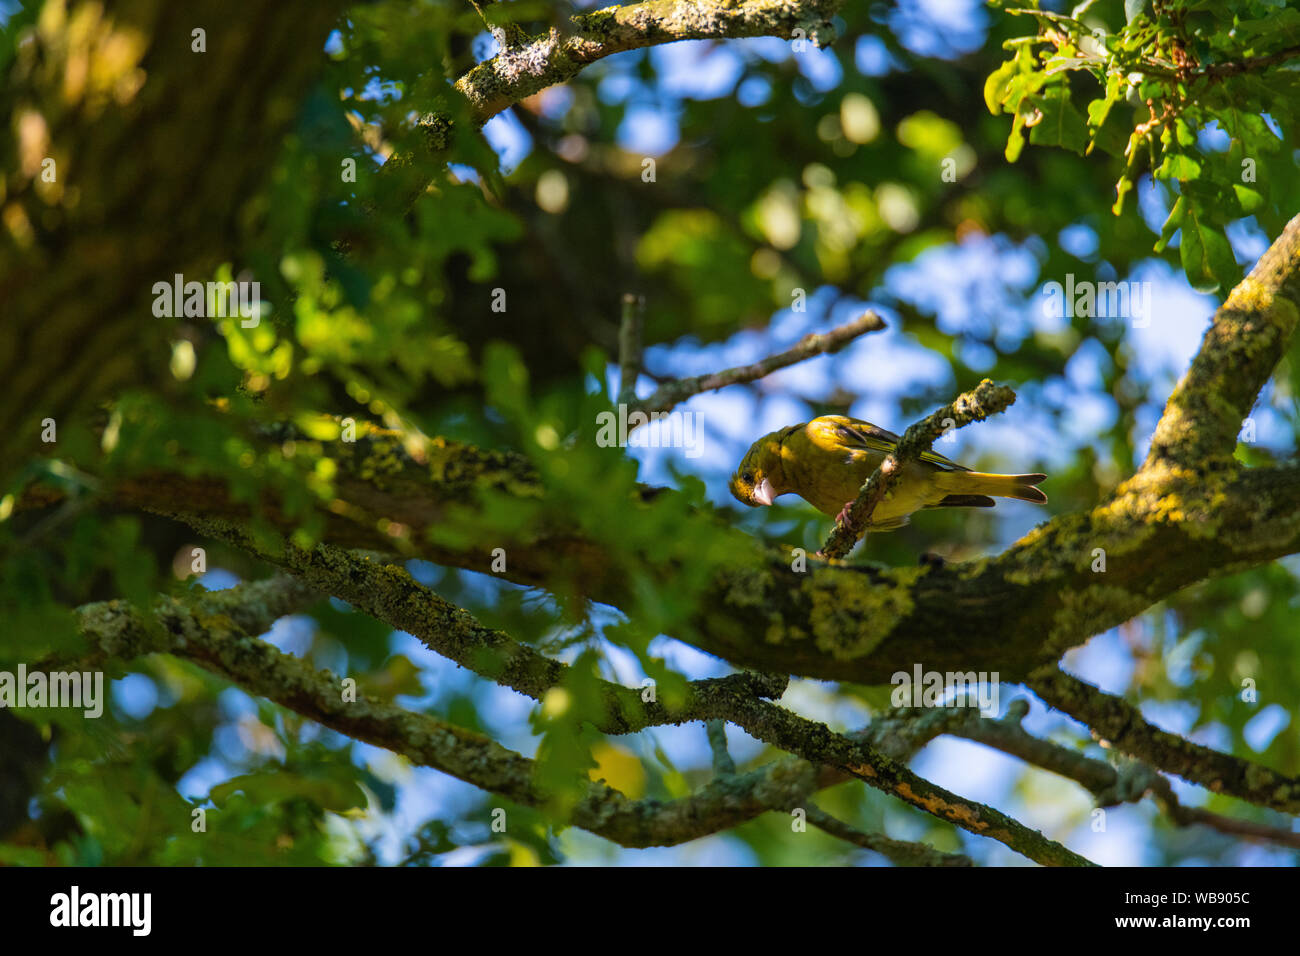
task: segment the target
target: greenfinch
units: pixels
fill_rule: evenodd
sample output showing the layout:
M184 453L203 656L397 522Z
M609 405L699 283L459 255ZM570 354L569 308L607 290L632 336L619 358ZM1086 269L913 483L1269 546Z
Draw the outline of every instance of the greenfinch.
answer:
M841 520L866 480L896 446L900 437L868 422L840 415L828 415L778 430L759 439L749 449L730 482L731 493L748 506L771 505L777 496L788 493L799 495L823 513ZM1048 498L1035 485L1047 478L1042 474L1003 475L975 472L930 450L919 459L907 463L886 497L877 504L867 530L892 530L905 524L915 510L934 507L994 507L994 496L1046 504Z

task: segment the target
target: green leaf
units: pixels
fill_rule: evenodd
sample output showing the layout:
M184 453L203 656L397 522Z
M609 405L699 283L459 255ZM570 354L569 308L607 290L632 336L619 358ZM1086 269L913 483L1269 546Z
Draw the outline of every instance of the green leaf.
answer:
M218 807L223 807L236 792L242 791L255 805L275 804L295 798L306 799L322 808L341 812L366 805L365 795L352 777L352 768L327 766L300 774L284 769L251 773L237 776L212 788L209 796Z
M1126 21L1130 23L1140 15L1145 13L1149 4L1149 0L1124 0L1124 6Z
M1180 196L1175 203L1162 229L1160 238L1153 249L1158 253L1163 252L1174 235L1182 225L1186 215L1187 207L1186 197Z
M485 350L483 361L483 379L488 388L489 400L504 412L518 417L526 413L529 381L528 369L513 346L503 342L492 341Z
M1087 108L1088 123L1092 136L1088 151L1097 146L1111 155L1122 156L1128 133L1128 128L1121 111L1114 108L1125 101L1126 85L1122 76L1113 73L1107 79L1105 96L1091 101Z
M1250 215L1263 206L1264 198L1260 192L1248 186L1240 184L1233 184L1232 188L1239 202L1243 215Z
M1167 152L1163 162L1155 174L1156 178L1183 181L1195 179L1201 175L1201 163L1185 153Z
M1189 204L1182 229L1180 256L1185 275L1194 289L1201 292L1212 293L1218 290L1231 288L1238 281L1240 270L1236 263L1231 247L1221 227L1204 222L1195 209Z
M1006 160L1010 163L1016 163L1022 151L1025 143L1025 138L1022 132L1025 120L1022 114L1017 113L1013 121L1012 127L1004 153Z
M1012 59L1005 62L987 78L984 87L984 99L990 113L996 116L1001 112L1001 107L1006 96L1011 79L1017 73L1018 67L1016 59Z
M1052 88L1042 95L1029 98L1042 114L1042 119L1030 129L1030 141L1036 145L1058 146L1069 149L1080 155L1084 153L1089 141L1087 124L1082 113L1071 101L1068 86L1061 84Z

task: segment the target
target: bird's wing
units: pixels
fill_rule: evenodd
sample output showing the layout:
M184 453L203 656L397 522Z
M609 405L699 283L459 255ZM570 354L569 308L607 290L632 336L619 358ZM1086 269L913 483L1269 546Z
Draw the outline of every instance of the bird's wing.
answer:
M814 422L832 434L837 442L849 448L888 454L895 449L900 439L898 435L868 422L844 416L823 416ZM920 456L921 460L946 468L965 471L969 469L933 451L926 451Z

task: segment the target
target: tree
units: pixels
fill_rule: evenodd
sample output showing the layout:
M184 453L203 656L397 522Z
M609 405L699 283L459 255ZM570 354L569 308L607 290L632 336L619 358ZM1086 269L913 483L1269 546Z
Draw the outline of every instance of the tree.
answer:
M1300 699L1286 621L1299 592L1300 473L1294 465L1293 334L1300 305L1300 198L1293 113L1300 13L1267 0L1140 4L1103 0L1066 12L969 8L961 21L918 30L914 8L817 0L651 1L576 12L523 3L252 4L234 20L218 6L46 2L16 11L3 26L4 154L0 440L3 667L17 711L0 714L0 860L31 862L428 862L473 846L481 862L542 861L726 835L764 863L873 851L900 865L1000 862L1000 845L1042 864L1086 865L1078 831L1105 833L1105 810L1144 802L1149 861L1249 859L1247 842L1294 856L1300 737L1259 729ZM726 503L725 475L768 420L885 408L904 439L835 525L794 504L744 515ZM901 464L986 418L1009 448L987 463L1049 470L1050 516L946 509L857 544ZM971 740L1070 781L1050 834L921 771L937 737ZM409 767L431 768L477 788L461 810L439 801L395 851L373 827L404 798ZM1210 324L1173 390L1143 358L1144 328L1165 335ZM1073 676L1074 648L1122 645L1134 672L1124 695ZM1020 683L1031 693L991 712L900 688L927 674L985 694ZM1219 291L1217 308L1155 320L1150 286L1163 296ZM675 146L642 149L646 113L678 120ZM1196 713L1176 734L1141 708L1174 699ZM681 724L673 739L707 741L707 763L672 757L659 734ZM95 673L119 680L101 716L91 716ZM53 707L56 685L83 677L78 707ZM1071 438L1075 413L1091 401L1110 413ZM671 469L647 453L661 443L676 449Z

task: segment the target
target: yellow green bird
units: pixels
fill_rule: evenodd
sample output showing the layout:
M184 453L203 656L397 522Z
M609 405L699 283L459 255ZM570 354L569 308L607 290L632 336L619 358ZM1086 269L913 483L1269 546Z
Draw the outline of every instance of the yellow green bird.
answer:
M897 445L900 437L868 422L844 416L829 415L774 431L753 443L730 482L730 491L739 501L752 507L771 504L781 494L796 493L826 515L839 518L855 499L863 483ZM1005 475L975 472L929 450L917 461L907 462L888 496L876 506L867 530L892 530L905 524L914 510L935 507L994 507L994 496L1046 504L1048 498L1035 485L1047 478L1042 474Z

